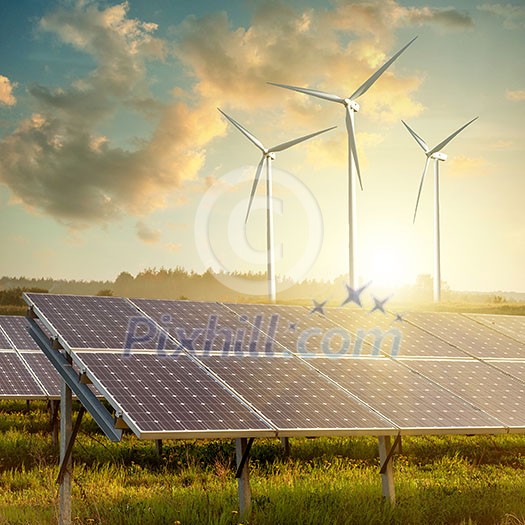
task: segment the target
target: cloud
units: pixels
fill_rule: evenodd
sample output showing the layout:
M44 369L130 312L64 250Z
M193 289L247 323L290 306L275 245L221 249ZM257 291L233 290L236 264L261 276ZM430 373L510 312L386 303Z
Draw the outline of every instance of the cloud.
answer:
M423 8L407 8L407 18L409 22L421 25L426 24L435 24L444 28L455 29L463 29L472 28L474 24L473 20L467 12L458 10L453 8L435 8L425 7Z
M506 98L511 101L518 102L520 102L525 101L525 90L507 90L506 93Z
M488 163L486 159L478 157L477 158L460 155L459 156L455 156L449 159L447 173L449 173L453 176L472 176L487 175Z
M492 14L502 19L504 27L508 29L516 29L525 27L525 5L499 4L489 4L487 3L477 7L478 9Z
M172 252L176 252L179 251L182 247L182 245L178 243L168 243L165 245L167 249L168 250Z
M399 48L399 44L393 45L393 30L411 24L410 11L393 1L362 4L338 4L332 9L295 8L275 2L260 5L249 27L234 27L225 12L211 14L200 18L190 17L174 29L177 39L175 53L195 81L195 90L201 97L214 100L220 105L241 110L262 110L285 106L279 126L290 127L287 111L308 119L307 113L320 102L315 100L299 102L300 95L285 93L280 89L265 85L267 81L296 85L306 85L347 96L353 91ZM370 113L374 118L395 121L401 114L415 116L423 109L412 97L422 81L417 77L397 74L391 68L369 93L375 93L375 99L368 99ZM435 20L428 14L429 23ZM301 125L307 122L293 121Z
M15 130L0 141L0 181L8 186L12 193L11 201L21 203L33 211L49 215L73 228L84 227L94 223L106 223L125 214L143 215L165 205L167 196L188 181L196 179L205 159L205 147L212 138L223 133L226 125L219 119L208 119L213 110L205 101L192 105L174 100L168 104L148 103L145 62L149 59L162 57L164 44L150 35L155 26L127 18L127 3L100 10L94 3L78 2L72 10L64 7L41 20L41 30L53 32L60 40L92 55L97 65L87 77L75 80L70 86L51 89L37 84L29 89L39 111L20 122ZM136 149L128 150L114 146L109 138L97 133L97 126L125 105L136 107L142 104L154 109L157 116L156 127L149 139L141 141Z
M295 7L276 2L256 3L256 12L246 27L235 26L224 11L200 17L191 16L172 29L173 43L155 37L156 25L131 18L127 2L112 6L91 1L65 2L40 20L39 30L92 57L95 65L88 75L73 80L69 85L52 87L36 84L29 87L34 114L19 122L15 130L0 140L0 181L11 190L12 198L34 212L50 215L74 229L112 221L126 214L141 217L156 209L184 201L188 188L195 191L209 183L202 172L209 143L226 133L227 123L214 111L217 104L238 112L249 111L255 120L264 112L287 139L292 132L300 135L330 125L339 108L267 85L266 80L308 86L349 95L403 44L394 40L395 29L421 23L445 27L469 27L469 20L453 9L406 8L392 0L361 3L339 3L323 8ZM418 115L424 108L414 97L423 79L393 66L362 99L368 116L384 124ZM172 58L173 52L190 84L190 88L172 87L172 100L161 102L150 93L147 62ZM111 119L118 121L119 111L135 110L152 122L153 130L149 138L135 141L134 148L117 147L112 137L98 131ZM340 138L329 140L335 146Z
M136 224L136 232L139 239L145 243L149 244L153 244L159 242L161 238L161 234L160 230L152 228L142 221L138 221Z
M16 104L16 99L13 94L13 89L17 85L12 83L6 76L0 75L0 105L12 106Z
M500 139L493 142L489 146L491 150L500 151L511 151L515 149L516 145L516 143L512 140L508 140Z
M424 8L406 7L393 0L374 0L366 2L349 2L341 0L337 4L337 8L328 14L331 22L340 30L351 31L357 34L389 35L394 28L404 27L415 24L420 25L427 24L447 29L464 29L473 27L474 23L468 13L451 7L441 8L422 7Z

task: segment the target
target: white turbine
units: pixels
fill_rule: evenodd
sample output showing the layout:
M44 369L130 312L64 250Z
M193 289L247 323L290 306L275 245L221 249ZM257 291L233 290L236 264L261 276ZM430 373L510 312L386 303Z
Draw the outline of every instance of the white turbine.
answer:
M429 163L432 158L435 162L434 181L434 197L435 201L434 208L434 240L435 244L434 251L434 287L433 294L435 303L441 301L441 274L440 251L440 221L439 198L439 162L447 160L447 155L440 151L464 129L476 120L478 116L461 127L432 149L425 142L406 122L402 122L412 136L425 153L426 157L424 168L420 182L413 219L415 221L419 202L423 184L427 171Z
M298 87L270 82L269 84L299 92L333 102L344 104L346 113L346 125L348 137L348 164L349 220L349 284L354 289L358 287L357 278L357 273L355 267L355 242L357 229L356 226L356 203L354 187L355 183L352 166L354 162L356 169L361 190L363 189L357 153L354 126L354 113L360 110L360 106L355 100L366 92L388 68L414 41L418 37L416 36L393 56L367 80L351 95L347 98L343 98L336 95L317 90Z
M295 145L321 134L336 128L336 126L325 129L278 145L270 148L265 148L263 144L243 126L225 113L219 108L217 108L222 115L226 118L262 152L262 157L258 165L253 183L249 202L245 220L247 222L254 197L264 163L266 162L266 170L267 228L267 269L268 291L269 299L275 303L276 297L275 267L273 244L273 210L271 161L275 160L275 153L285 150Z

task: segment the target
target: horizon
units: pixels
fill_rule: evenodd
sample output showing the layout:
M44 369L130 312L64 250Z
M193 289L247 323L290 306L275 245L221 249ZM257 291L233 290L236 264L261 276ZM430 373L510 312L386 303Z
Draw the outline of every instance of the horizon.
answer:
M524 151L525 84L520 67L525 39L525 6L520 2L492 3L463 0L446 9L421 0L382 2L337 1L219 2L206 5L179 2L172 6L160 0L37 2L23 0L5 6L0 41L4 58L0 74L0 242L5 248L0 259L0 275L18 275L34 279L113 281L122 271L135 275L150 268L181 268L203 274L210 266L214 271L262 273L266 266L263 176L245 230L244 217L260 152L215 109L220 107L269 147L333 126L338 128L279 154L273 166L277 276L334 281L346 273L348 250L346 139L344 116L340 106L266 84L272 82L322 90L346 97L416 35L417 39L360 99L355 121L358 153L364 190L357 193L357 276L387 290L413 285L420 275L433 274L433 172L427 173L415 224L411 223L425 156L401 123L401 118L432 147L469 120L480 117L443 149L449 159L440 165L442 278L453 291L475 293L525 293L525 209L522 203L525 187L521 161Z

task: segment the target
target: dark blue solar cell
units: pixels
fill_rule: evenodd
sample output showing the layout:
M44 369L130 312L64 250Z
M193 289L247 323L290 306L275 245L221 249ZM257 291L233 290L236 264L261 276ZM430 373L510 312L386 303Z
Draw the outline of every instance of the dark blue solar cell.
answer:
M363 401L386 416L401 428L444 428L448 429L478 427L503 427L504 423L482 411L482 404L478 402L478 409L470 404L471 400L466 402L443 387L438 385L400 363L388 358L371 359L355 358L340 359L324 358L315 358L310 361L313 366L345 388L353 393ZM408 366L415 366L423 371L428 367L428 360L411 360Z
M523 410L525 403L525 384L503 372L493 366L475 359L469 360L441 360L420 362L415 360L408 363L410 367L415 369L423 375L438 383L445 388L469 402L474 404L504 423L508 427L525 428L525 414Z
M61 390L61 379L58 372L46 356L40 352L24 352L20 354L22 359L36 376L50 398L59 398Z
M46 394L35 379L19 356L14 352L0 352L0 397L7 398L19 398L24 399L45 398Z
M163 337L162 332L150 319L141 314L127 299L114 297L96 297L65 295L37 294L26 294L43 322L48 324L53 335L60 334L62 340L68 348L106 349L119 350L127 352L137 349L147 349L155 351L159 345L159 337ZM163 345L168 349L174 349L175 345L168 341Z
M189 351L201 355L206 355L210 353L224 355L252 354L269 352L282 353L285 349L278 344L262 330L269 331L270 316L265 316L265 311L255 308L237 314L219 303L211 303L187 301L180 301L133 299L133 303L165 329Z
M5 332L16 349L21 350L39 350L38 345L29 333L29 324L26 318L21 316L0 316L0 326Z
M394 428L391 424L344 392L298 358L290 357L253 357L249 356L239 357L220 357L210 356L201 359L203 363L240 394L252 405L269 418L278 428L283 430L312 429L312 435L326 434L327 429L352 432L362 429L377 429Z
M117 403L132 428L145 437L150 433L180 433L182 438L185 432L190 435L197 433L212 433L244 432L247 436L251 433L265 432L271 436L272 429L252 411L231 394L223 385L187 356L163 357L152 354L133 353L128 358L118 354L103 352L96 353L84 352L76 356L96 381L103 385L105 393Z

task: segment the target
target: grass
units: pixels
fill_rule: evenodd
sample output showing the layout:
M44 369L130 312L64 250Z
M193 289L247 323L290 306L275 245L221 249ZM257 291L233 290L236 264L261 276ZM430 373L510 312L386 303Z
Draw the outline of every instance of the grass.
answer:
M153 443L140 441L128 433L120 444L111 443L98 432L92 420L86 417L74 449L73 515L75 524L131 525L136 524L297 524L476 524L525 525L525 437L516 435L468 437L464 436L418 437L404 438L402 454L396 455L394 463L397 503L394 508L382 502L376 438L293 439L290 458L284 458L277 440L256 440L252 449L251 478L253 513L250 519L243 521L237 513L237 496L234 472L234 443L227 440L165 442L162 455L157 457ZM57 456L51 444L45 403L32 402L28 411L24 402L2 401L0 405L0 525L56 524L58 511Z

